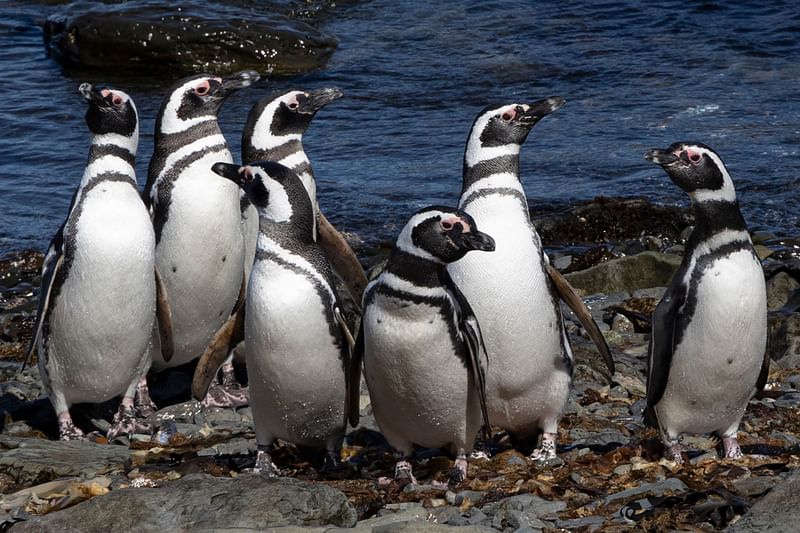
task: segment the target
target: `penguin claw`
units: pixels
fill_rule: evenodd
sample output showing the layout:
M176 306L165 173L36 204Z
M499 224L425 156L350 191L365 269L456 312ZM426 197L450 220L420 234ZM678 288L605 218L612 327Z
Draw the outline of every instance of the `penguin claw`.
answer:
M730 459L741 459L744 455L738 443L738 439L734 436L735 437L723 437L723 444L725 452L725 458Z
M149 394L148 384L147 386L146 376L143 376L137 384L134 399L134 406L137 416L144 418L149 417L157 411L157 407L152 400Z
M85 436L84 432L75 426L71 419L67 419L63 420L59 420L58 427L59 425L59 436L60 440L67 441L83 440Z
M273 463L269 454L262 450L258 450L255 464L253 468L248 470L249 472L262 475L262 476L272 478L279 477L281 473L277 466Z
M532 453L530 454L529 459L536 462L545 462L551 459L556 459L555 433L544 433L542 437L542 442L541 447L534 449Z
M249 405L248 391L247 387L235 386L226 386L222 384L217 384L210 387L205 397L200 404L205 408L211 407L236 408Z
M152 426L136 418L136 409L129 407L122 407L115 415L112 421L112 424L107 433L107 438L110 443L120 436L130 436L134 434L152 434Z

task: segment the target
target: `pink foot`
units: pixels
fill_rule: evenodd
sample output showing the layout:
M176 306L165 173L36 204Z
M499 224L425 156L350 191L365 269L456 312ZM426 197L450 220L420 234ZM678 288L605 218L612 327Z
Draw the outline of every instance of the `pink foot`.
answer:
M672 461L678 464L682 464L686 463L683 456L685 451L682 445L676 441L671 441L665 448L664 458Z
M736 435L731 437L723 437L723 444L725 452L725 458L734 459L739 459L743 457L743 453L740 447Z
M534 449L529 457L532 461L543 462L556 457L556 433L549 433L545 432L542 436L542 440L541 447Z
M85 438L84 433L78 428L74 424L69 413L69 412L58 414L59 439L64 441L77 440L81 440Z
M150 396L146 378L144 375L137 384L134 400L134 405L136 413L139 417L144 418L149 417L157 411L157 407L152 400Z
M256 462L252 470L252 472L271 478L280 476L280 471L272 461L270 455L266 450L259 447L257 453Z
M120 436L130 436L137 433L152 434L152 427L148 424L137 419L136 415L136 411L133 406L133 398L124 398L121 403L119 408L112 421L112 424L107 433L107 438L110 443Z

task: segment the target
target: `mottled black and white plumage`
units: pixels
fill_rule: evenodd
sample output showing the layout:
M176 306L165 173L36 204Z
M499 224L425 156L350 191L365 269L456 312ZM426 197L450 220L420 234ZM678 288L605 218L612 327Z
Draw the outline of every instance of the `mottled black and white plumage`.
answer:
M92 138L86 169L72 200L67 218L52 240L44 262L37 318L31 349L38 348L38 363L45 389L58 416L59 432L62 439L80 438L83 434L72 422L68 407L79 402L99 403L123 394L123 400L108 433L109 438L143 428L134 421L133 398L137 383L151 365L148 344L155 319L156 291L154 272L154 234L146 208L138 193L134 168L139 133L137 112L132 99L121 90L96 89L84 82L79 91L89 103L86 119Z
M650 150L644 157L662 166L674 183L689 194L695 218L695 227L686 245L682 263L654 314L648 369L647 390L648 415L657 421L670 459L682 462L682 451L678 441L680 433L713 433L723 438L726 458L742 457L736 434L749 400L766 383L769 359L766 353L767 315L765 283L762 269L737 202L733 183L720 157L710 148L700 143L679 142L664 150Z
M272 475L277 472L269 457L268 448L277 439L300 445L326 448L330 462L336 462L346 427L348 388L347 373L353 341L343 318L329 265L322 251L313 239L314 211L307 193L299 178L291 169L274 162L259 162L243 167L221 163L213 165L215 172L242 187L257 210L260 222L256 256L247 289L244 320L246 356L251 404L259 450L255 469Z
M530 218L525 193L519 177L519 151L533 126L541 119L565 105L562 98L554 97L527 104L511 104L487 107L476 117L466 144L464 159L463 183L459 207L472 216L480 227L495 238L496 250L491 254L471 254L448 266L449 273L469 300L482 327L491 364L487 376L487 404L491 423L521 437L534 437L543 432L541 447L535 450L531 458L546 459L554 456L557 424L569 395L572 370L572 355L558 298L564 297L591 331L609 365L613 369L607 346L585 307L569 286L551 266Z
M491 251L495 248L492 238L478 229L473 218L458 209L431 206L413 215L400 234L384 271L366 287L363 304L363 316L353 361L351 383L359 384L362 359L375 420L390 444L406 458L411 454L413 445L428 447L451 447L456 454L455 481L466 477L466 453L471 450L477 433L486 419L485 380L487 361L479 325L467 300L448 275L446 266L473 250ZM411 477L410 464L403 458L396 467L395 477ZM351 400L351 424L356 425L358 417L357 389L353 388Z
M164 283L172 314L175 351L168 362L158 348L154 350L153 364L156 369L180 365L199 357L217 331L228 319L240 293L245 265L245 244L242 229L241 194L238 186L213 174L210 167L217 162L233 163L232 157L218 123L218 113L227 96L236 90L248 86L258 79L256 72L246 71L224 78L203 74L179 80L172 88L162 104L156 121L154 153L150 163L145 196L151 210L156 238L156 262Z
M340 90L333 88L325 88L313 91L288 90L265 97L255 104L249 114L242 136L242 159L244 164L265 160L276 161L293 170L301 180L308 193L315 213L314 238L321 245L335 272L341 277L354 300L360 303L367 280L356 256L341 234L330 224L320 210L313 170L303 146L303 137L319 109L343 96ZM246 229L250 224L248 220L245 231L254 232L254 228Z

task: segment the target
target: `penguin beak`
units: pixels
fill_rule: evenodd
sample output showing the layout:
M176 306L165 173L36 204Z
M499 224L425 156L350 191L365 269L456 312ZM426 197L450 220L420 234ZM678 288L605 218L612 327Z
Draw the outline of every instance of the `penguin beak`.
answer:
M566 100L561 97L551 97L546 99L540 100L528 105L519 119L520 123L527 125L533 125L544 117L558 110L566 104Z
M337 88L326 88L308 93L308 97L301 102L297 110L302 113L310 114L314 114L326 105L342 97L343 95L342 91Z
M493 238L487 234L473 229L467 232L463 232L462 226L458 223L450 232L451 238L458 248L464 250L495 251L495 242Z
M650 149L644 155L644 159L662 166L668 166L678 162L681 159L676 155L668 150L658 149Z
M256 71L249 70L236 73L223 79L222 82L217 91L217 96L223 98L240 89L247 87L251 85L260 79L260 75Z
M93 87L90 83L82 83L78 89L81 95L91 104L101 107L109 107L109 103L103 95L101 90Z
M211 170L217 174L237 184L238 186L243 187L246 181L246 172L241 172L243 167L234 164L219 162L212 166Z

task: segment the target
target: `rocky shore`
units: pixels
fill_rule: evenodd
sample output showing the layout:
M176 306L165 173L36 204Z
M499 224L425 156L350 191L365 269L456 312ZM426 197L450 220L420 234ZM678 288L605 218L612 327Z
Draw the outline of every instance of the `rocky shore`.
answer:
M422 485L377 487L375 479L392 472L393 459L373 420L366 389L362 386L360 427L348 434L342 453L344 465L340 471L321 473L319 456L284 445L272 456L286 477L269 480L247 472L256 458L251 409L203 409L188 396L192 368L180 368L150 378L154 399L160 408L150 419L158 432L109 443L99 436L92 442L58 442L53 410L42 392L36 365L21 370L21 360L31 334L42 254L23 251L0 260L0 531L105 531L109 530L244 531L300 527L323 531L344 527L365 531L497 531L526 533L536 531L794 531L798 512L800 459L800 328L799 297L800 263L793 255L794 241L759 232L753 235L767 276L772 367L766 390L751 401L739 433L745 459L721 461L712 438L686 437L691 462L682 467L662 459L662 446L655 430L643 426L644 381L651 314L678 263L692 222L687 210L654 205L640 199L597 199L562 212L535 218L554 264L581 290L614 353L618 373L608 377L603 364L576 320L570 319L568 327L576 358L575 384L559 432L558 458L545 464L533 463L499 431L487 445L495 451L491 458L471 461L467 481L449 490L436 489L430 482L444 480L453 460L439 450L418 450L414 471ZM74 408L75 422L85 430L105 431L116 406L112 403ZM381 262L376 250L358 250L364 265Z

